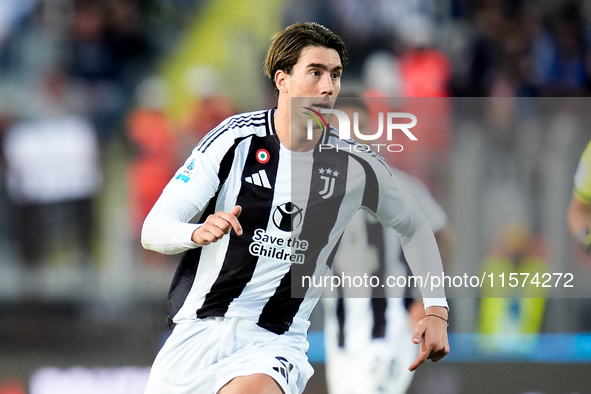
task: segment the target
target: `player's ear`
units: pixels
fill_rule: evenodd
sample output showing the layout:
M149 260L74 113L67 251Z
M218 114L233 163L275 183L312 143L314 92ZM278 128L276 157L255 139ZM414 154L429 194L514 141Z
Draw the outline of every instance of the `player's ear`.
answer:
M280 93L287 93L287 78L288 74L285 71L281 70L277 70L274 76L275 84Z

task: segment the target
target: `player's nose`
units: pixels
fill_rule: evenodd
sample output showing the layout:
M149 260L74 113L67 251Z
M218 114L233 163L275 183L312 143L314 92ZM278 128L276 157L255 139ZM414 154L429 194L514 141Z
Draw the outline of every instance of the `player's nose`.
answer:
M334 93L334 82L330 74L331 73L324 73L321 79L320 84L321 96L332 96Z

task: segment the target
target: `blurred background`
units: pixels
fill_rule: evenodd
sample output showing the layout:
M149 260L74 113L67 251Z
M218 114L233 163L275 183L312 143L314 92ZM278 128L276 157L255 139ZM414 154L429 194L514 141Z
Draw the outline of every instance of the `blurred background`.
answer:
M522 256L552 272L571 272L583 286L591 277L591 262L570 239L565 220L578 158L591 137L589 115L591 87L591 2L569 0L284 0L0 0L0 394L97 393L142 393L152 360L167 336L165 300L178 259L142 250L139 239L142 221L167 182L203 135L233 113L275 107L275 94L261 67L272 34L297 21L316 21L335 31L350 45L351 58L343 78L343 95L419 98L402 104L429 125L416 130L423 143L386 159L422 180L447 212L455 237L451 273L476 273L497 261ZM577 298L543 298L534 305L486 305L479 297L451 298L451 354L442 362L421 367L411 389L412 393L589 393L588 376L591 358L591 294L584 292ZM305 393L325 393L323 369L322 309L313 314L310 357L317 371ZM484 324L505 308L517 322L491 329ZM498 346L482 346L482 335L507 334ZM520 316L519 311L534 309L534 315Z

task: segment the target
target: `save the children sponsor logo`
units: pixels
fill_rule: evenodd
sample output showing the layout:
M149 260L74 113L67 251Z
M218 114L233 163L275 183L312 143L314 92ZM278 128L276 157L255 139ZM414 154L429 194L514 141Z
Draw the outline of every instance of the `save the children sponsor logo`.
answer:
M276 227L283 231L292 231L301 225L303 218L302 209L295 204L291 202L287 202L277 206L274 211L272 217L273 222Z
M254 256L266 257L298 264L303 264L306 256L302 252L307 250L309 245L308 241L300 239L298 235L293 231L300 227L303 221L303 209L291 202L286 202L275 207L272 216L272 221L275 227L282 232L271 229L270 231L260 228L255 230L249 249L250 254Z
M253 242L249 246L249 251L252 256L265 257L278 260L287 261L298 264L303 264L306 256L298 251L306 251L309 245L308 241L300 239L298 236L283 237L260 228L255 230L254 234L252 238Z

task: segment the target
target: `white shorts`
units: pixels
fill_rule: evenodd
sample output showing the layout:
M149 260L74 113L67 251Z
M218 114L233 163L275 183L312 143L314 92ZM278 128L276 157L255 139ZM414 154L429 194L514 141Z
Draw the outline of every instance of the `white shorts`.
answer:
M226 318L216 317L203 319L192 322L177 324L156 358L152 367L145 394L215 394L226 384L235 377L263 373L273 378L281 387L285 394L301 394L314 371L307 358L308 342L303 336L277 335L258 326L254 322L236 318Z

